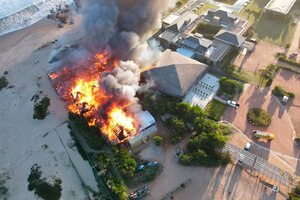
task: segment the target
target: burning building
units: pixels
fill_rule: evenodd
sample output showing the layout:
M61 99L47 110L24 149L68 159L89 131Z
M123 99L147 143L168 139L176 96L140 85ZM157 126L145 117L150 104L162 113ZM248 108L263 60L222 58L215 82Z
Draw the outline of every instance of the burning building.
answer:
M82 44L76 45L76 48L71 48L66 52L65 48L62 55L59 51L51 61L52 68L49 72L49 76L54 87L61 98L66 101L68 110L83 116L87 119L90 125L97 126L101 131L111 142L116 143L128 142L133 146L157 131L154 118L147 112L139 110L132 111L131 107L138 104L138 100L135 96L136 92L139 88L139 81L142 68L146 67L154 63L159 52L159 48L154 44L145 42L140 38L147 33L153 28L159 26L160 20L160 11L168 6L168 1L161 2L160 0L139 0L135 1L129 0L88 0L82 11L84 18L82 24L85 34Z

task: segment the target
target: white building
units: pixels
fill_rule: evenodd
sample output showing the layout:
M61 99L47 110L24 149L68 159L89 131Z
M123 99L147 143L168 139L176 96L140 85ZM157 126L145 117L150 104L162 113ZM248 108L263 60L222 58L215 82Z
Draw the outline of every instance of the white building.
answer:
M204 109L207 104L212 100L214 96L217 92L220 86L219 85L219 79L216 77L209 74L205 74L205 75L199 82L195 84L189 92L188 92L183 101L187 102L194 106L198 106Z
M139 122L139 130L138 134L133 137L132 136L129 140L129 144L131 145L131 148L137 147L139 145L148 140L156 134L157 134L158 128L157 130L156 122L154 118L148 111L144 111L140 110L139 112L135 113L135 117Z

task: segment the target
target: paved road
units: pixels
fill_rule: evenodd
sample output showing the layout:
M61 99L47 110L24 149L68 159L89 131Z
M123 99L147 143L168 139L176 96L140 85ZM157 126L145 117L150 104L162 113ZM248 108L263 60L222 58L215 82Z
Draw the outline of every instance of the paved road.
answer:
M290 174L284 170L281 169L267 162L268 161L249 152L239 148L233 145L228 143L226 145L224 150L229 152L235 160L236 161L240 160L241 162L242 160L242 165L240 165L244 168L247 168L255 171L265 176L270 178L275 181L288 187L293 186L294 184L295 178Z

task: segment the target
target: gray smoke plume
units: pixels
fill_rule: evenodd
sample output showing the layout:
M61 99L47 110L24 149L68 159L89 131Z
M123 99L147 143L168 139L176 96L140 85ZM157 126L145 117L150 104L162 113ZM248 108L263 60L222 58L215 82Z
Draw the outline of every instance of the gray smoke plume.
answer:
M142 37L154 29L159 27L161 23L161 13L170 6L173 0L91 0L87 0L84 6L83 13L84 18L83 22L83 26L87 39L86 48L93 52L100 52L105 49L109 51L112 56L115 56L119 59L127 62L121 61L118 67L111 72L107 73L100 77L99 84L107 93L120 98L133 99L139 87L140 68L148 65L152 65L155 61L161 50L155 41L147 42L141 40ZM134 60L132 61L126 61L127 60Z
M124 60L131 59L130 56L133 50L138 47L142 43L140 39L143 35L160 26L161 22L161 13L168 8L172 4L173 0L163 0L165 1L157 0L87 0L84 5L83 14L84 18L83 25L86 34L86 38L88 38L87 47L88 48L94 51L98 51L105 48L111 49L113 54L116 54L119 58Z

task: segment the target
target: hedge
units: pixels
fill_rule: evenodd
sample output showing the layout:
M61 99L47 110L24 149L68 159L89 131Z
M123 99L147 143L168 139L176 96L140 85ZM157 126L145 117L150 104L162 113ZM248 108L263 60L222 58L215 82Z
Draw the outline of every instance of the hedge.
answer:
M253 124L259 126L269 126L271 123L271 115L267 112L264 110L260 108L253 108L248 111L247 116L248 121Z
M220 95L224 93L225 93L232 96L236 94L236 93L240 93L243 89L243 83L239 81L233 80L226 77L222 77L219 81L220 85L220 87L218 91L219 96Z
M293 98L295 96L294 93L285 91L284 89L279 86L275 86L273 90L272 89L272 94L279 97L287 96Z
M217 121L220 120L221 117L226 108L226 104L220 102L214 99L213 100L209 102L205 108L205 112L206 112L208 117L212 119Z
M201 23L197 25L197 26L193 32L197 32L203 35L203 37L213 40L215 35L218 33L221 28L222 27L212 25L205 23Z
M289 59L284 55L280 55L278 58L278 61L280 61L294 66L299 67L300 67L300 63L297 62Z

